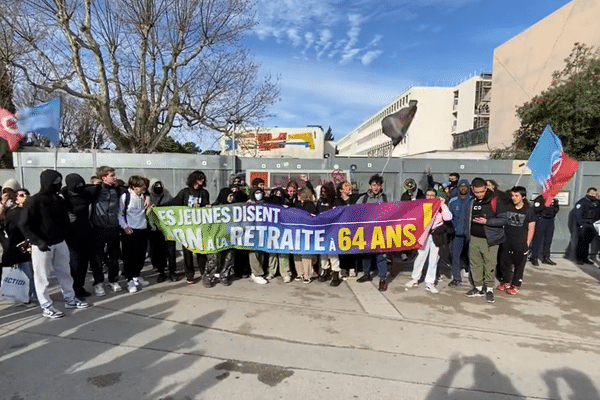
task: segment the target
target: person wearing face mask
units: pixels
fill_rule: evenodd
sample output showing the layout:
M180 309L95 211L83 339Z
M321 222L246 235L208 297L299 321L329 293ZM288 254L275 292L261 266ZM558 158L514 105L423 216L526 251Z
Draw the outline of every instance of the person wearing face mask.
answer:
M73 288L77 298L86 298L92 294L84 289L86 275L89 267L94 249L90 240L93 234L93 228L90 221L89 214L89 207L93 200L92 194L87 190L88 186L79 174L74 173L66 175L65 180L66 185L61 191L61 195L68 201L70 223L69 232L66 240L69 248L71 275L73 279Z
M265 284L269 282L264 278L264 264L266 253L261 251L249 251L249 260L251 271L251 277L252 281L258 284ZM252 188L248 202L248 203L257 205L258 204L263 204L265 201L265 194L264 190L259 186L257 186Z
M54 269L54 274L58 280L65 302L65 308L76 308L81 309L89 307L89 304L80 299L76 298L69 266L69 252L66 242L69 230L68 202L58 194L62 186L62 175L55 170L44 170L40 176L41 190L31 197L24 204L20 221L20 227L24 237L30 241L32 249L32 260L35 286L44 318L60 318L64 316L63 312L54 307L48 292L50 269Z
M575 204L574 215L574 220L577 234L576 248L576 261L578 265L588 264L593 265L593 263L589 258L589 247L596 234L593 224L600 219L600 202L597 198L598 190L594 187L590 187L587 191L586 195Z
M273 279L278 270L285 283L291 282L290 258L290 254L273 253L269 253L268 266L268 274L266 278L268 280ZM271 191L268 202L272 204L281 206L286 205L286 193L283 188L279 187L272 189Z
M24 237L19 227L20 218L23 205L30 195L28 189L20 189L16 191L17 196L15 201L15 205L6 215L4 222L4 231L5 235L2 244L5 250L2 256L2 265L7 266L15 266L25 273L28 278L30 283L29 296L29 305L33 305L33 302L38 300L35 289L33 270L30 251L27 251L29 246Z
M0 212L0 220L4 219L7 212L15 206L16 197L17 191L20 187L19 183L14 179L10 179L3 183L1 189Z
M163 206L175 206L204 207L210 204L210 196L208 191L204 188L206 185L206 176L203 171L195 170L187 177L187 187L181 189L175 197L169 201L165 202ZM194 253L187 249L183 248L184 261L187 284L191 285L196 283L194 277L195 273L194 266ZM206 255L198 254L196 256L199 265L200 273L204 273L207 258Z
M153 266L159 273L157 284L168 280L173 281L177 281L176 270L176 243L173 241L167 241L162 232L151 225L151 230L149 236L149 242L151 262ZM162 181L155 179L151 179L149 193L153 205L158 207L163 206L173 198L169 191L165 189ZM167 268L168 263L168 275L164 272Z

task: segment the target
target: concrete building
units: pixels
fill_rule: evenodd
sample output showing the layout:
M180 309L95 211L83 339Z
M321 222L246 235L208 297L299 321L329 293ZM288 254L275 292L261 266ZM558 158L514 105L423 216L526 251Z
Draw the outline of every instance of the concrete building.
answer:
M553 72L564 68L564 59L568 57L575 43L600 46L600 25L598 21L600 14L600 0L574 0L495 49L493 68L493 100L491 104L491 116L488 145L491 149L510 146L513 141L513 135L520 125L516 112L517 108L550 86Z
M392 148L391 140L383 134L381 123L383 118L407 106L411 100L418 100L417 111L404 140L393 149L392 157L405 157L437 151L449 151L456 147L456 143L465 143L456 139L456 135L477 129L486 133L489 120L489 106L491 86L491 74L483 73L466 80L454 87L408 87L394 100L338 141L337 148L340 156L353 156L388 157Z
M324 157L324 132L321 126L308 126L303 128L256 128L236 129L233 142L231 137L222 137L221 144L221 155L231 155L234 147L231 143L235 143L235 155L242 157L257 157L261 158L268 157L270 158L279 157L321 159Z

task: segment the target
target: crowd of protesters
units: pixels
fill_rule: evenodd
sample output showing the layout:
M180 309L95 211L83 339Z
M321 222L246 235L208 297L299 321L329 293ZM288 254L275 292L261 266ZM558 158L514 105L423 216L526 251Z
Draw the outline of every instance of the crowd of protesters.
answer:
M165 240L164 235L146 220L146 208L154 206L176 206L199 207L247 202L255 204L267 203L297 208L316 215L336 207L344 207L352 204L383 203L388 201L382 176L372 175L367 192L354 194L351 182L327 182L315 188L307 181L300 186L294 181L267 191L263 179L254 179L248 189L239 177L232 177L230 185L220 190L216 200L211 203L204 172L195 170L188 176L186 186L172 197L162 181L134 175L126 182L118 180L114 168L103 166L88 183L78 174L67 174L63 185L62 175L54 170L44 170L40 177L41 189L33 196L13 179L3 183L0 207L0 221L2 245L2 265L19 267L30 279L30 304L39 303L44 317L59 318L65 314L54 306L48 291L51 270L58 280L67 308L88 308L87 298L93 294L85 289L86 275L91 271L93 278L92 293L99 297L105 296L107 290L136 292L151 283L140 275L149 251L152 267L158 272L157 283L178 280L175 242ZM210 255L195 254L183 247L183 261L186 281L190 286L200 281L207 289L218 283L229 286L235 277L248 278L258 284L266 284L280 275L286 284L295 280L309 284L314 281L327 282L333 287L362 270L358 283L371 282L373 267L377 270L379 291L386 291L389 283L388 265L395 256L402 261L413 260L411 279L404 285L408 288L418 287L423 281L426 290L435 294L442 279L437 266L445 264L451 268L450 288L463 286L463 277L470 282L466 297L484 297L487 302L493 303L495 290L516 296L522 285L526 263L556 265L550 258L550 247L559 206L555 199L548 207L541 195L529 203L525 187L516 186L506 192L501 191L495 181L476 178L469 182L456 173L449 174L447 183L435 183L428 169L426 191L420 190L413 179L405 180L401 201L441 198L440 211L433 217L430 231L420 250L396 253L371 253L348 255L318 255L266 253L261 251L226 250ZM584 198L577 202L570 215L569 224L572 236L567 254L581 264L590 263L590 244L594 256L600 248L595 223L600 221L600 204L596 188L590 188ZM125 278L125 286L121 286L120 278Z

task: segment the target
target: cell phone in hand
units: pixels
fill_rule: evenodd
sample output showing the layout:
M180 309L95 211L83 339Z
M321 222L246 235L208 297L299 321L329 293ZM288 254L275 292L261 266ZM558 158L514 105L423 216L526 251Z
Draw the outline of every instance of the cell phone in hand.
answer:
M27 240L24 241L17 244L17 247L21 253L25 254L31 251L31 246L29 241Z

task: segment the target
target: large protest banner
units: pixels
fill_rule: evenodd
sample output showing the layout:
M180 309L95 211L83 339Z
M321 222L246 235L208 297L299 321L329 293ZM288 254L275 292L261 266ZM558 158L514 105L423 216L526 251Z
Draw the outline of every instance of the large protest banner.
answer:
M379 204L359 204L331 209L316 216L298 209L265 204L251 204L247 203L199 208L178 206L170 207L154 207L146 213L151 223L163 232L168 240L176 240L193 252L207 254L232 248L248 250L257 250L273 253L314 254L347 254L377 252L392 252L420 248L425 234L429 232L433 215L439 211L441 200L418 200L407 202L395 202Z

